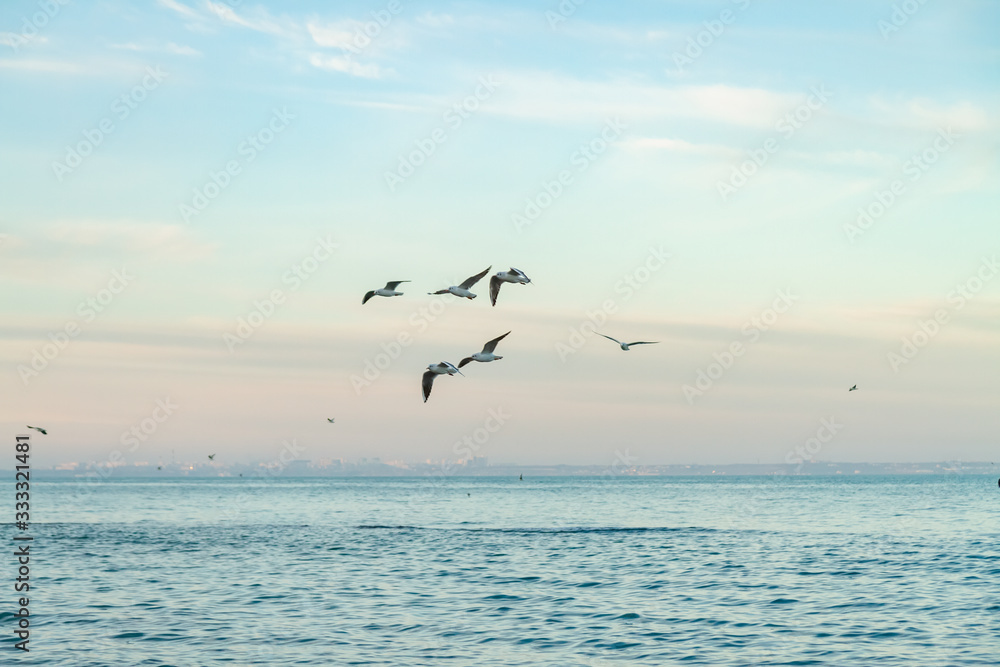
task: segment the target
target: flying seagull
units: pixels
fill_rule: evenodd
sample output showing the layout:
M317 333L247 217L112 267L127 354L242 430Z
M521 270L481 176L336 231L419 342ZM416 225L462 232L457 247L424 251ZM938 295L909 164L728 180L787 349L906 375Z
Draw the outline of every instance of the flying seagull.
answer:
M378 296L389 297L402 295L404 293L396 291L397 286L404 282L411 282L407 280L400 281L393 281L387 282L385 287L367 292L364 297L362 303L363 305L374 296Z
M209 454L208 456L209 460L214 460L216 454Z
M327 418L327 421L330 423L334 423L335 421L335 419L333 418Z
M47 431L43 428L27 425L27 428L33 429L39 432L44 435L47 435Z
M484 362L488 362L504 358L502 356L493 354L498 343L510 333L509 331L498 337L487 342L484 346L482 351L474 354L461 360L458 366L460 368L473 361Z
M857 390L857 386L856 384L850 388L849 391L849 392L852 391Z
M629 351L630 346L634 345L645 344L654 344L659 342L657 341L639 341L628 343L624 343L606 335L597 333L600 335L616 343L620 346L623 351Z
M453 375L456 373L462 374L460 370L450 363L444 361L437 364L432 364L428 366L428 370L423 374L422 387L424 402L426 402L431 392L434 379L436 375L444 374Z
M470 299L474 299L477 295L470 291L471 287L486 275L490 271L491 266L485 270L467 279L458 286L451 286L446 289L427 294L437 295L450 293L456 296L463 297Z
M524 284L528 284L532 282L523 272L515 268L511 267L509 271L501 271L491 277L490 284L490 294L491 304L495 306L498 294L501 286L504 282Z

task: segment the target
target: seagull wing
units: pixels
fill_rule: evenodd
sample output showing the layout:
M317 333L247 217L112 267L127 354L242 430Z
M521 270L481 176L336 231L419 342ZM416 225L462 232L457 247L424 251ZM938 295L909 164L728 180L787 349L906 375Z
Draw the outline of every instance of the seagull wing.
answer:
M513 267L510 268L511 272L515 273L526 280L530 281L530 280L523 271L520 270Z
M481 279L490 271L492 267L490 266L485 270L469 278L460 284L460 287L464 289L469 289L476 283Z
M492 276L490 282L490 296L491 304L495 306L497 298L501 285L503 281L496 276Z
M620 345L623 344L619 341L609 336L603 335L605 334L601 334L597 334L600 335Z
M399 281L391 281L386 283L385 289L390 290L395 290L399 284L406 282L411 282L408 280L403 280Z
M498 343L511 332L509 330L508 332L496 338L491 340L484 345L483 352L486 353L493 353Z
M459 362L458 367L460 368L475 360L471 357L466 357Z
M427 294L431 295L435 295L446 294L450 293L448 289L442 289L444 290L439 290L435 292L429 293Z
M362 303L363 305L376 294L374 290L371 291L367 292L364 297Z
M627 343L628 346L643 344L655 344L659 342L660 341L639 341L635 342Z
M422 389L424 402L426 402L431 392L435 375L437 375L429 370L423 374L422 383Z

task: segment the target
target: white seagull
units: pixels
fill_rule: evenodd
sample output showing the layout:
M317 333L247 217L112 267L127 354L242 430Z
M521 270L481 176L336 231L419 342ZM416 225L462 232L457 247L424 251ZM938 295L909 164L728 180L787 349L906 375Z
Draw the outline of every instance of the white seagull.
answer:
M502 356L493 354L498 343L510 333L509 331L498 337L487 342L484 346L482 351L474 354L461 360L458 366L460 368L473 361L484 362L489 362L503 358Z
M374 296L379 296L388 297L401 295L404 293L395 291L399 284L411 281L405 280L400 281L393 281L387 282L385 287L367 292L364 297L362 303L363 305Z
M443 361L437 364L432 364L428 366L428 370L423 374L422 387L424 402L426 402L431 392L434 379L436 375L446 374L453 375L456 373L462 374L460 370L450 363Z
M531 280L521 271L515 268L511 267L509 271L501 271L491 277L490 284L490 297L492 305L495 306L500 287L504 282L524 284L530 284Z
M471 292L470 288L487 274L491 270L491 266L485 270L467 279L458 286L451 286L446 289L427 294L437 295L449 293L453 295L470 299L474 299L477 295Z
M647 344L654 344L659 342L657 341L639 341L628 343L624 343L606 335L597 333L600 335L616 343L620 346L623 351L629 351L630 346L634 345Z

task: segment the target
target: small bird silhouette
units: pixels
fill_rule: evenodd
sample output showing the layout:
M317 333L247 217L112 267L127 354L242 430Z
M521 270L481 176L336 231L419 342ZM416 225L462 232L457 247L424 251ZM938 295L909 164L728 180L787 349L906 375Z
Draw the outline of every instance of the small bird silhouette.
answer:
M214 460L216 454L209 454L208 456L209 460Z
M647 344L654 344L659 342L657 341L638 341L629 343L625 343L606 335L597 333L600 335L616 343L620 346L623 351L629 351L630 346L634 345Z
M849 392L852 391L857 390L857 386L856 384L850 388L849 391Z
M47 435L47 431L45 429L38 427L28 425L27 428L33 429L39 431L42 435Z
M330 423L334 423L335 421L335 419L333 418L327 418L327 421Z

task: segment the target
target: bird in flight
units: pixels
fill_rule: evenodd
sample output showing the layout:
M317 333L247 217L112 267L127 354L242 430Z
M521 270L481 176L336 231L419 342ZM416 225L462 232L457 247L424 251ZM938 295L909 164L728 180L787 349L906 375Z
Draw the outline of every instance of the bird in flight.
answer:
M423 398L425 403L431 392L434 379L437 375L445 374L450 375L454 375L455 373L462 374L460 370L450 363L444 361L437 364L432 364L428 366L428 370L423 375L422 384Z
M367 292L364 297L362 303L363 305L374 296L378 296L389 297L402 295L404 293L395 291L399 284L411 281L405 280L400 281L393 281L387 282L385 287Z
M488 362L504 358L502 356L493 354L498 343L510 333L509 331L498 337L487 342L484 346L482 351L474 354L461 360L458 366L460 368L473 361L484 362Z
M335 421L335 419L333 418L327 418L327 421L330 423L334 423Z
M471 292L471 287L486 275L490 271L491 266L485 270L467 279L458 286L451 286L446 289L427 294L437 295L450 293L456 296L463 297L470 299L474 299L477 295Z
M157 470L162 470L162 465L158 465L157 468Z
M530 284L531 280L521 271L515 268L511 267L509 271L501 271L491 277L490 284L490 294L491 304L495 306L497 298L500 288L504 282L524 284Z
M216 454L209 454L208 456L209 460L214 460Z
M849 392L852 391L857 390L857 386L855 383L849 390Z
M32 426L28 425L27 428L35 430L39 432L44 435L47 435L47 431L44 428Z
M629 351L630 346L634 345L647 344L655 344L659 341L639 341L628 343L624 343L618 340L606 335L597 333L600 335L616 343L620 346L623 351Z

